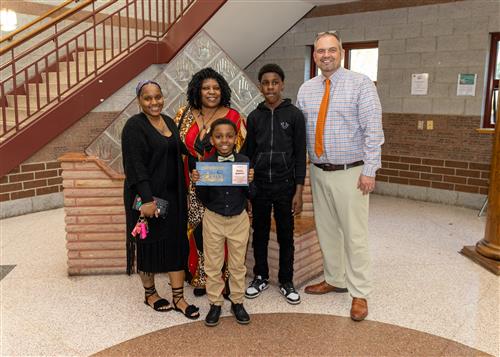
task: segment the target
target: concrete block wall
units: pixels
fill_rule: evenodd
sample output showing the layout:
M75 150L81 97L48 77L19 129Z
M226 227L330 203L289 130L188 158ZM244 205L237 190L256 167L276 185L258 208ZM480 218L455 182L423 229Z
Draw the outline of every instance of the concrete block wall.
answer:
M295 100L298 89L304 81L304 74L307 70L305 60L310 54L306 47L312 44L317 33L322 31L338 30L344 42L379 41L379 67L377 84L384 111L394 113L415 113L417 107L420 114L480 115L487 52L489 48L489 33L500 31L500 2L496 0L466 0L441 4L347 14L343 15L308 18L302 19L250 65L246 68L246 72L256 83L259 67L272 61L283 67L286 75L285 95ZM475 97L456 97L457 77L459 73L478 73L478 80ZM429 96L410 96L411 73L429 73ZM416 106L417 101L422 107Z
M331 16L316 15L302 19L250 65L246 69L247 74L257 83L257 72L263 64L273 62L282 66L286 74L284 95L295 101L299 87L308 77L309 70L310 48L318 31L338 30L344 42L378 41L379 53L377 86L384 114L384 128L386 132L386 142L383 147L383 155L398 157L416 157L422 160L427 159L451 160L477 163L488 167L491 159L492 135L476 133L476 129L481 126L481 115L483 104L483 89L491 33L500 31L500 0L465 0L431 5L391 9L391 2L387 2L387 10L364 12L359 3L360 12ZM477 73L476 96L456 96L458 73ZM440 190L450 190L464 199L456 199L457 204L463 203L475 207L486 197L485 186L477 186L465 198L454 184ZM414 96L410 94L412 73L429 73L429 94L424 96ZM401 185L413 185L409 181L405 183L388 183L384 188L383 192L398 195ZM433 120L434 130L416 130L419 121ZM488 170L484 174L487 181Z

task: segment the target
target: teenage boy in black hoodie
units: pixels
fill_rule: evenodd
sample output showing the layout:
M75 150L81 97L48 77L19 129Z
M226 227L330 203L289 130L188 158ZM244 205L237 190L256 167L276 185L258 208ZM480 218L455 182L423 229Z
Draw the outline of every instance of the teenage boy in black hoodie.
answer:
M249 114L247 121L246 154L250 159L254 171L255 197L251 200L253 220L253 246L255 262L254 271L255 277L246 290L245 297L252 298L259 296L262 291L268 288L269 271L267 259L268 255L268 245L271 221L271 212L273 208L279 247L279 272L278 276L281 292L290 304L300 304L300 297L293 284L294 243L293 239L294 217L302 211L302 195L306 169L306 147L305 120L301 111L291 103L291 99L282 99L282 92L285 78L283 70L277 64L266 64L260 70L258 76L260 90L266 100Z

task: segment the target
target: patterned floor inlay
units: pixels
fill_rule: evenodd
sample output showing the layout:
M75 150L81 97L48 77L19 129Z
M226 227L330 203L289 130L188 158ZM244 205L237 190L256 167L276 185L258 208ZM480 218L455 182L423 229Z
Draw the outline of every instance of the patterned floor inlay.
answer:
M97 353L93 356L226 356L316 356L371 356L399 357L404 356L451 356L455 357L466 356L491 356L480 351L450 340L418 331L397 326L373 321L353 322L350 318L327 315L287 313L276 313L272 314L253 314L251 324L244 326L238 325L233 317L223 317L217 327L207 328L202 321L175 326L132 339Z
M14 269L16 265L0 265L0 280L2 280L8 273Z

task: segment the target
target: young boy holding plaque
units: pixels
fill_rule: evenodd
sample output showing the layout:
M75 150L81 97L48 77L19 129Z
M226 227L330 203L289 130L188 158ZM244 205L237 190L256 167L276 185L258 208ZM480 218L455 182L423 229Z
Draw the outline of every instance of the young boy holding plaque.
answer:
M219 322L222 305L224 301L222 293L224 288L224 282L221 278L221 269L224 263L225 243L227 243L228 262L231 310L239 324L249 324L250 317L243 306L243 298L245 290L245 278L246 272L245 257L249 235L250 224L246 209L249 192L248 183L253 180L253 169L248 170L249 158L234 151L237 134L237 128L231 120L224 118L212 122L210 133L210 142L216 149L216 154L202 163L197 164L198 169L192 170L192 179L196 184L197 195L206 208L203 217L203 245L205 256L205 268L207 277L206 290L211 306L204 323L208 326L216 326ZM217 170L217 166L230 168L230 170ZM230 163L235 162L231 165L216 165L220 163Z
M255 171L255 195L252 199L253 233L252 243L255 261L254 270L254 278L246 290L245 297L256 298L269 286L268 247L271 223L271 213L273 209L279 247L279 269L278 278L280 285L280 291L289 304L300 304L300 295L295 289L293 283L294 241L294 216L302 211L302 193L306 172L306 156L305 121L302 112L287 99L282 98L285 76L283 71L277 64L266 64L258 71L259 89L265 98L248 116L247 125L246 153Z

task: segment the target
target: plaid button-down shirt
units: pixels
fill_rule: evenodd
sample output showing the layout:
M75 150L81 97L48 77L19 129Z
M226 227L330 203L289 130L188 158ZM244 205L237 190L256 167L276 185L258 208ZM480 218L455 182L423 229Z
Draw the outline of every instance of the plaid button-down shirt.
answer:
M381 106L375 85L367 76L340 67L330 77L331 82L329 104L324 131L324 153L318 159L314 150L317 117L325 88L325 78L322 74L304 83L299 90L297 100L297 107L303 111L306 120L307 146L310 160L314 163L347 164L362 160L364 162L363 175L374 177L377 169L381 167L381 146L384 142L384 137L382 125L382 113Z

